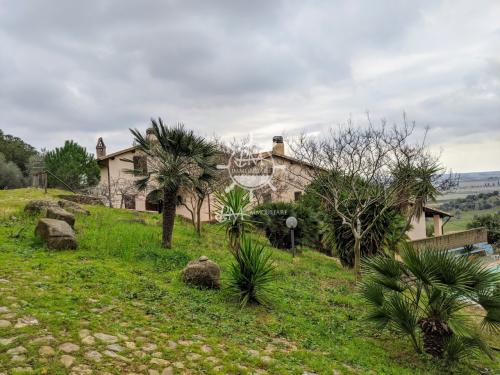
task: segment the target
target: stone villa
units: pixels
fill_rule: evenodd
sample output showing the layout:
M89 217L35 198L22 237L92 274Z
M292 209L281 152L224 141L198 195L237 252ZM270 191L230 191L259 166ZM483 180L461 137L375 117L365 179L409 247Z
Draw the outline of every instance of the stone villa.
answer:
M107 154L105 145L102 138L99 138L96 147L96 154L101 173L100 179L101 185L107 187L107 195L111 197L111 206L141 211L159 211L158 189L153 186L145 192L137 192L133 187L134 177L125 171L132 169L131 160L136 168L147 168L147 160L136 145L113 153ZM445 247L449 249L462 247L466 245L486 242L486 230L480 228L456 233L444 234L444 226L453 215L432 207L424 207L424 213L418 218L412 218L412 228L407 234L411 242L420 247L433 246ZM282 136L274 136L272 142L272 150L258 155L263 159L270 161L274 167L273 181L276 180L278 185L273 188L262 189L258 197L254 195L258 202L281 201L290 202L298 200L304 191L296 186L305 186L306 177L301 183L289 183L288 178L299 179L313 167L294 158L286 155ZM200 219L204 222L214 221L217 214L216 206L214 197L209 194L203 203ZM180 203L177 208L177 214L190 219L191 215L189 208L189 194L181 194L178 198ZM433 237L426 237L426 224L427 220L432 220L434 227Z

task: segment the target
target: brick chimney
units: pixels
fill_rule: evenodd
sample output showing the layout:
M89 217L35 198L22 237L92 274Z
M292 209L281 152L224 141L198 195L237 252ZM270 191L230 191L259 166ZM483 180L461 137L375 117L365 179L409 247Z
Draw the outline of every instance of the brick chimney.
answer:
M273 139L273 146L272 153L278 155L285 155L285 151L284 147L283 138L282 136L274 136Z
M97 142L96 149L96 155L98 159L106 156L106 147L103 141L102 137L99 137Z

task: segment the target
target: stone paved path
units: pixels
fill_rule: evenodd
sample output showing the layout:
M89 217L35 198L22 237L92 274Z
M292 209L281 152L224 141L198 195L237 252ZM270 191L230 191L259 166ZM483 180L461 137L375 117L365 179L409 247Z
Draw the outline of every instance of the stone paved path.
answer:
M0 282L0 355L8 359L0 364L0 375L30 373L51 374L55 371L73 375L96 374L108 375L113 374L136 374L159 375L200 373L200 365L207 369L204 373L227 373L222 364L228 350L222 342L216 345L208 343L206 338L201 335L194 335L175 340L166 333L160 332L156 327L135 328L126 333L89 329L87 320L78 320L80 328L74 331L51 332L44 324L43 319L25 312L24 306L29 303L19 300L14 294L14 288L8 288L10 280L3 278ZM245 365L237 365L240 374L266 374L266 365L273 363L273 354L280 352L284 353L296 350L296 346L285 340L278 339L261 350L242 348L242 355L257 364L252 369ZM127 326L127 322L122 322L121 326Z

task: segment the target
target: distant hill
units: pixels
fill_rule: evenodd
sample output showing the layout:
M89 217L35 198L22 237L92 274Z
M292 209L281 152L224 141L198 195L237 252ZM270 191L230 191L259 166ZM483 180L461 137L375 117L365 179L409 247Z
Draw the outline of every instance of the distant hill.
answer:
M482 180L493 179L500 179L500 171L488 171L486 172L476 172L460 173L461 180L464 181Z

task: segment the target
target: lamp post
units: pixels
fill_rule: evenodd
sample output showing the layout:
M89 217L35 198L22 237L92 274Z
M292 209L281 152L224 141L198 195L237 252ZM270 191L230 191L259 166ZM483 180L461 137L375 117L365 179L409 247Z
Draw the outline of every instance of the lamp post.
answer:
M291 248L293 256L294 257L296 256L295 252L294 233L294 229L296 228L297 224L297 220L295 217L291 216L286 219L286 226L290 229L291 241Z

